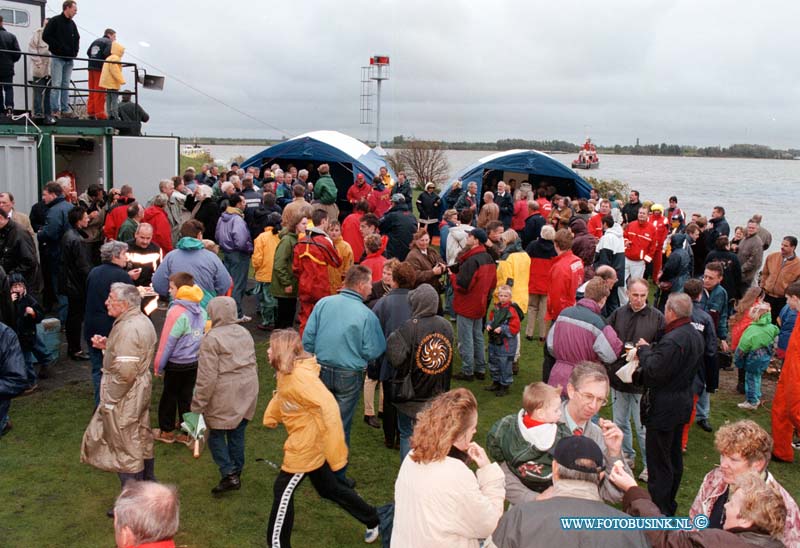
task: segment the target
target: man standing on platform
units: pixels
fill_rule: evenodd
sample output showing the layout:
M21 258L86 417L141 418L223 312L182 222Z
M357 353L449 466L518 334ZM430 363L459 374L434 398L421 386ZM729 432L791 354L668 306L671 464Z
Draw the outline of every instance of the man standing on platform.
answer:
M51 115L56 118L60 117L71 118L76 117L69 107L69 88L74 60L78 53L80 37L77 26L73 20L78 10L77 3L73 0L65 0L62 5L62 13L50 19L43 31L42 38L49 46L51 57Z
M89 97L87 105L87 114L90 119L97 119L104 120L108 118L105 109L105 94L100 92L100 88L99 83L104 61L111 53L111 45L116 39L116 33L112 28L107 28L104 32L103 36L93 41L87 51L87 56L90 60L88 63L89 93Z

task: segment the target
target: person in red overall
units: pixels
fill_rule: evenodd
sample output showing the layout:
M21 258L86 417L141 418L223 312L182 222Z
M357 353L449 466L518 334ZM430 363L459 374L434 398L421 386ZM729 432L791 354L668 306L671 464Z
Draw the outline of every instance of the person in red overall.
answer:
M329 266L336 268L341 265L341 259L326 231L328 224L328 215L325 209L317 209L313 211L311 219L314 227L308 230L303 238L299 240L293 251L292 271L298 280L298 297L300 308L298 316L299 324L299 332L302 336L305 326L315 304L324 297L331 295L328 271Z
M654 204L651 208L651 214L648 221L653 227L655 231L655 235L656 245L653 260L653 264L652 277L653 281L657 281L661 271L664 244L670 231L670 223L668 218L663 215L664 207L659 204Z
M554 240L555 249L558 256L554 258L550 272L550 282L548 290L546 321L554 321L563 309L576 305L576 290L583 283L584 269L581 259L573 254L571 250L573 237L569 230L561 229L556 234Z
M800 430L800 329L797 323L790 338L786 352L786 356L777 385L773 400L771 417L773 444L773 459L785 462L794 462L794 450L792 446L793 433ZM800 282L795 282L788 287L785 293L789 307L795 311L800 310Z

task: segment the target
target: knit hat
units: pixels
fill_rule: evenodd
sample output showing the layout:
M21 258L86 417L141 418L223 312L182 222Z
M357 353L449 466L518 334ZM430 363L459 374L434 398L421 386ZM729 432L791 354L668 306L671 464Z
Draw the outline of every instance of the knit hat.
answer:
M653 204L650 209L652 210L650 211L659 211L663 213L664 209L664 206L660 204Z
M488 239L487 233L483 229L477 228L472 230L469 234L478 240L480 244L485 244Z

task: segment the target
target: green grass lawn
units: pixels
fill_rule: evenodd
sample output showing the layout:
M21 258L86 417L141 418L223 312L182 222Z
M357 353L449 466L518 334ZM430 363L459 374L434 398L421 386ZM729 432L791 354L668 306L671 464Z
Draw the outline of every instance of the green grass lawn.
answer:
M0 440L0 545L7 547L38 547L61 546L105 547L114 545L112 520L104 516L120 489L116 476L79 463L80 440L92 413L92 388L88 378L85 382L18 399L12 403L13 431ZM208 451L195 461L186 446L156 444L156 472L160 481L179 485L181 505L181 526L177 541L180 546L206 547L225 546L265 546L265 529L272 502L272 484L277 471L258 458L280 463L285 432L282 428L272 431L261 426L261 417L275 385L271 370L266 364L266 342L258 343L260 391L256 415L247 432L246 464L240 490L217 500L209 492L220 478ZM307 480L296 494L296 515L293 539L296 546L363 546L363 527L337 507L319 498ZM348 475L358 480L357 490L371 503L382 504L392 499L394 481L399 467L399 452L384 448L382 431L367 428L358 412L353 426L351 467ZM541 378L541 345L523 340L522 369L509 396L500 399L482 389L486 383L466 383L478 397L480 418L476 440L484 445L486 433L495 420L518 409L523 385ZM719 461L713 446L713 435L694 427L691 432L682 486L679 496L679 515L686 514L704 475ZM717 394L712 397L712 423L716 426L744 415L735 405L743 399L735 394ZM773 463L770 470L795 497L800 491L800 479L791 465ZM150 421L155 424L161 381L155 380ZM749 415L769 430L769 410L760 410ZM602 414L610 417L610 406ZM71 367L67 362L56 367Z

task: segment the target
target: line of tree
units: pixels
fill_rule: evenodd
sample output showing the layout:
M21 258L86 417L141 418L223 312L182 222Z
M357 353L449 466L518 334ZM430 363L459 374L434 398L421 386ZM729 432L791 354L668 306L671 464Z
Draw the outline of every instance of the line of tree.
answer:
M597 146L598 152L608 154L711 157L723 157L777 159L790 159L800 156L800 149L779 150L764 145L750 144L734 144L728 147L715 146L705 147L661 143L661 144ZM502 151L514 149L532 149L553 152L575 153L581 148L577 144L561 140L500 139L496 141L474 142L461 141L455 142L439 142L441 147L448 150L473 150ZM394 137L392 141L384 142L385 146L393 148L404 148L413 139L400 135Z

